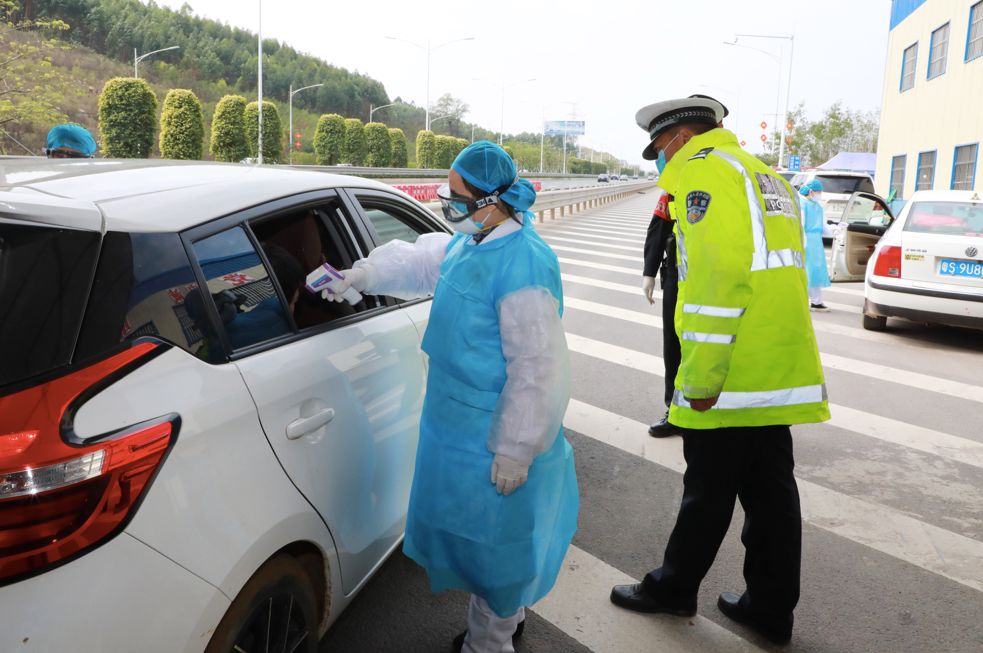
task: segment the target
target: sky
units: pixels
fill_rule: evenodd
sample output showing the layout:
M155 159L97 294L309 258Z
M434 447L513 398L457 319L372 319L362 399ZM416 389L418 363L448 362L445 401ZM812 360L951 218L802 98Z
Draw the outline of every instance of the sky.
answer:
M803 101L809 118L818 118L826 107L839 100L850 109L875 110L880 108L891 0L827 0L821 3L798 0L682 0L626 0L619 2L504 0L473 2L462 0L315 2L309 0L266 0L262 6L263 34L340 67L368 75L384 84L388 94L424 106L427 93L427 41L431 44L430 101L448 92L471 107L465 119L497 132L540 132L543 118L585 120L587 131L579 142L638 165L649 137L633 122L636 111L647 104L697 93L712 95L726 104L732 114L725 122L753 152L761 152L761 122L776 125L775 113L784 114L787 94L792 108ZM258 28L259 0L187 0L195 14L254 31ZM789 40L740 37L737 46L724 45L738 34L794 35L794 53ZM186 0L157 0L161 5L179 8ZM296 79L295 87L317 82ZM374 119L385 122L385 108ZM424 48L388 37L415 42Z

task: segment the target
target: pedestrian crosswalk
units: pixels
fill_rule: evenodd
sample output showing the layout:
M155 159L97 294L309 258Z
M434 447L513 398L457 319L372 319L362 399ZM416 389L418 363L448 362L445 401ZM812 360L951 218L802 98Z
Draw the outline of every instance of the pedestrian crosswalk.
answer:
M812 314L831 397L831 421L795 428L799 484L807 542L803 587L804 599L796 615L801 624L790 650L829 651L931 651L939 625L898 618L893 609L871 601L864 587L888 585L898 595L972 597L970 609L952 611L951 628L962 629L958 637L946 637L945 651L983 651L983 434L980 429L967 428L966 422L983 422L983 381L974 384L969 369L983 366L983 347L967 351L948 344L943 333L930 342L863 330L858 323L864 290L857 284L827 289L832 313ZM671 474L679 484L685 468L680 439L652 439L643 420L660 418L663 368L661 354L661 301L650 307L641 290L642 247L652 208L652 197L642 194L622 202L536 225L558 256L562 270L568 345L572 353L573 395L564 426L573 434L651 464L652 474ZM533 610L591 651L616 653L632 651L758 651L759 640L714 612L704 610L693 620L635 615L613 607L606 599L611 586L638 578L647 568L619 568L595 552L606 547L578 534L554 591ZM810 596L809 588L849 567L858 574L839 596ZM827 623L830 601L854 608L837 614L843 629L808 626ZM809 545L810 533L822 534L830 550L814 550ZM901 570L888 578L862 576L887 567ZM735 576L732 588L704 588L704 593L739 587L741 578ZM917 362L932 357L938 363L920 370ZM950 614L948 605L932 606L931 613ZM594 494L596 489L582 479L582 494ZM662 558L659 551L648 563L655 567ZM582 512L582 522L602 519ZM658 525L666 535L672 522ZM651 499L678 502L678 496ZM884 632L868 632L872 623ZM847 623L863 632L850 633Z

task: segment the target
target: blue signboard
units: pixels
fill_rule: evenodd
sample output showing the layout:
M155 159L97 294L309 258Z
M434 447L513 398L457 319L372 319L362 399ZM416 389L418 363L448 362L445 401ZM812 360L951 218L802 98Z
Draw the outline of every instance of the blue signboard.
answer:
M560 120L558 121L547 121L544 126L544 133L548 136L555 136L559 135L576 136L585 134L585 121Z
M800 155L789 155L788 162L788 170L794 172L801 172L801 159Z

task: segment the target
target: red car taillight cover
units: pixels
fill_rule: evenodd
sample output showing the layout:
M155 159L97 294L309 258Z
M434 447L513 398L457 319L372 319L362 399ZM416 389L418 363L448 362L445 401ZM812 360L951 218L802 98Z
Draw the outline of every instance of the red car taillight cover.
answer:
M68 561L104 543L122 530L134 513L176 437L180 419L173 413L81 441L74 433L74 414L87 400L166 349L165 345L145 340L98 362L0 398L0 584L11 583Z

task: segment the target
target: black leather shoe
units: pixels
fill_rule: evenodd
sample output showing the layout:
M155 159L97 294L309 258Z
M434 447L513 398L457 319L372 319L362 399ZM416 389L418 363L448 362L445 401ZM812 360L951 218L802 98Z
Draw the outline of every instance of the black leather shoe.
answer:
M668 410L666 415L658 422L650 426L648 430L649 435L653 437L660 438L669 437L675 435L681 435L682 430L678 427L669 423L668 418Z
M741 602L741 597L735 593L724 592L719 595L718 602L718 607L724 615L737 622L749 627L773 643L780 645L787 644L791 638L792 625L790 616L787 624L783 626L768 623L754 616Z
M464 631L454 638L452 645L452 653L461 653L466 636L468 631ZM520 638L524 632L525 620L524 618L517 626L512 638L514 641Z
M617 585L611 590L610 600L617 606L633 611L647 613L663 613L678 616L690 617L696 614L696 605L672 605L664 603L652 596L646 591L641 582L630 585Z

